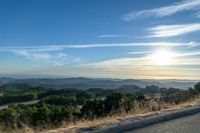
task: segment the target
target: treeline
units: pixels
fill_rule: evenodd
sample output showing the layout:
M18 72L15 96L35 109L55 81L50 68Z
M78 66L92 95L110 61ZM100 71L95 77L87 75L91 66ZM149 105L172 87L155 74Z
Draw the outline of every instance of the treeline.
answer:
M167 103L172 103L179 104L183 102L185 102L189 100L193 100L194 99L200 95L200 83L198 83L194 85L194 88L191 88L191 87L187 90L181 90L172 88L168 89L164 96L160 99L163 101Z
M5 105L14 103L23 102L27 101L45 99L47 103L48 102L55 101L56 100L61 102L64 101L66 102L61 104L67 104L71 100L75 100L76 105L82 105L85 101L89 99L93 99L96 97L100 98L101 97L106 97L106 95L115 90L106 90L99 88L89 89L85 91L86 90L76 89L62 89L60 90L43 88L41 87L37 87L35 88L31 88L25 89L27 88L15 89L11 89L7 90L0 88L0 105ZM57 104L59 103L54 103Z
M143 96L126 96L126 95L119 92L112 92L105 97L105 99L89 98L83 105L79 105L79 104L75 99L74 97L54 96L47 97L43 99L38 103L34 105L24 106L23 105L17 106L11 106L8 108L0 111L0 122L3 127L9 127L14 129L23 127L24 123L26 126L35 127L42 126L42 128L46 126L55 126L59 125L63 122L74 122L79 120L90 119L94 119L96 118L110 116L121 113L125 111L127 112L133 109L134 109L134 105L136 101L140 102L145 101L145 97Z
M39 94L45 93L46 92L50 90L43 88L39 87L33 88L28 88L28 90L25 86L25 88L18 89L14 88L16 89L10 89L8 90L0 87L0 105L5 105L13 103L24 102L28 101L35 100L39 99Z
M35 128L39 127L43 128L47 126L58 126L64 122L67 123L83 120L97 119L102 117L106 117L116 115L123 113L133 112L152 111L161 110L166 105L183 103L193 99L199 97L200 91L200 82L193 87L187 90L183 90L172 88L166 90L164 94L160 97L154 98L147 98L141 93L136 93L132 94L128 93L123 93L115 90L93 89L84 90L74 89L67 89L59 90L47 89L45 90L41 89L24 90L19 93L19 90L12 92L4 92L2 97L14 95L25 95L34 94L34 96L30 96L35 99L41 99L37 104L24 106L25 105L21 105L15 106L13 105L6 109L0 111L0 125L3 130L9 129L22 128L24 127L24 125Z

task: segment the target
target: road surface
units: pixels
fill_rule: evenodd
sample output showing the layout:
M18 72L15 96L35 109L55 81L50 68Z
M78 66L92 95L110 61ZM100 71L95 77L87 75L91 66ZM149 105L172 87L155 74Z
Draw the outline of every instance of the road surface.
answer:
M138 120L133 119L129 119L118 123L112 124L109 126L100 129L95 131L84 130L80 130L81 133L91 132L94 133L143 133L200 133L200 106L194 106L194 107L178 110L167 112L160 114L148 117L138 119Z
M129 131L124 133L200 133L200 113L193 115L176 119L161 123L157 124L156 124L139 129L138 129L134 131Z
M13 103L6 105L0 106L0 110L2 110L8 108L9 105L21 105L19 104L24 105L30 105L35 104L39 102L39 100L33 100L31 101L21 102L17 103Z

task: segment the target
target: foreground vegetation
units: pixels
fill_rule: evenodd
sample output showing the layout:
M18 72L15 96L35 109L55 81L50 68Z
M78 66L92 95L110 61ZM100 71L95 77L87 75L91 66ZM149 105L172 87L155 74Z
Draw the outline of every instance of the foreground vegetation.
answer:
M147 88L156 88L157 92L163 90L161 97L145 97L145 93L150 93L149 90L144 90L131 93L118 90L91 89L86 90L74 89L64 89L60 90L40 88L42 87L23 89L19 89L7 90L2 88L0 94L2 94L0 97L0 105L9 104L11 105L6 109L0 110L0 123L2 130L6 131L14 129L18 129L26 127L30 127L36 130L39 129L49 127L55 127L60 125L63 123L74 123L81 120L90 120L117 115L124 113L135 112L133 111L140 110L153 111L160 110L168 105L174 104L172 105L183 103L194 99L199 97L200 91L200 82L193 87L186 90L182 90L173 88L167 89L157 89L154 85ZM36 99L40 101L36 104L30 105L13 105L9 103L11 103L28 101Z

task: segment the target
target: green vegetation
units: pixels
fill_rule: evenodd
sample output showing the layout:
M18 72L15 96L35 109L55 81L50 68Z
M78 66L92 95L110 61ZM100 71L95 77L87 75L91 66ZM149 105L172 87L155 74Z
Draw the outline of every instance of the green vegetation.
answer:
M0 110L0 124L3 130L22 128L26 125L27 126L35 128L41 127L43 128L49 126L59 126L63 122L69 123L74 122L81 120L88 120L117 115L124 113L133 112L137 110L141 110L154 111L162 109L164 105L169 104L178 104L186 102L195 98L199 96L200 92L200 82L193 87L187 90L183 90L172 88L168 89L162 88L161 89L155 86L148 86L145 88L153 88L152 90L144 89L137 91L133 93L123 92L119 90L115 90L93 89L84 90L76 89L65 89L59 90L49 89L39 88L41 87L26 89L1 90L0 103L1 105L8 104L25 101L35 100L39 100L39 102L35 104L31 105L11 105L6 109ZM148 93L153 93L162 92L162 97L155 97L147 98L144 94Z

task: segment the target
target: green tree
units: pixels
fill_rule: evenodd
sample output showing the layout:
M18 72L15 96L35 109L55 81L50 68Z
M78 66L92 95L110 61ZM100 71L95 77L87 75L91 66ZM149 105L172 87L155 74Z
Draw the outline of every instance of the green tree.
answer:
M133 109L134 109L135 101L132 101L130 98L126 97L125 100L124 104L124 108L127 113Z
M102 116L103 116L104 112L104 102L101 100L93 99L95 100L89 100L85 103L81 109L81 114L82 112L83 117L91 119L98 118Z
M117 113L121 113L122 109L121 107L122 107L125 101L125 95L119 92L114 92L110 94L106 97L105 102L105 112L109 115L111 115Z
M4 110L3 109L3 114L2 112L0 117L2 122L2 119L5 123L7 127L9 127L13 128L13 129L18 127L19 121L19 117L20 115L18 111L13 107L9 107L8 109Z
M197 89L194 89L190 87L189 89L188 87L188 92L190 96L197 95L198 93Z
M194 89L198 91L199 94L200 92L200 82L194 85Z

